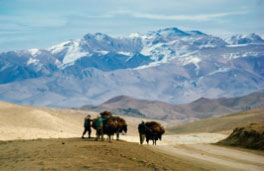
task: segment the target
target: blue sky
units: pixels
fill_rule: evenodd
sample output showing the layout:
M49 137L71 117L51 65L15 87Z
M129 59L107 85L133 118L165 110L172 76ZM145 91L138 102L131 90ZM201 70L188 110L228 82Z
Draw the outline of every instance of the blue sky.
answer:
M148 31L169 27L177 27L183 30L199 30L209 34L220 36L241 33L252 33L252 32L264 34L264 0L163 0L0 0L0 52L12 50L18 50L32 48L47 48L55 44L71 39L76 39L80 38L87 33L93 33L100 32L108 34L112 36L125 36L135 32L144 33Z

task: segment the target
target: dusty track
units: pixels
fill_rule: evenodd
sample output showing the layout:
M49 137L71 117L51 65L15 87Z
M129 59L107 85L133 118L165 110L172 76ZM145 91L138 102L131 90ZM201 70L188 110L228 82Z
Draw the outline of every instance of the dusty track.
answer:
M172 135L165 135L162 142L158 141L158 146L146 145L146 147L155 151L183 159L197 165L209 168L213 170L244 170L259 171L264 168L264 153L259 153L263 155L254 154L251 152L243 151L227 147L209 144L210 143L214 143L225 137L227 135L212 133L200 133L196 134L192 134ZM127 141L128 140L136 140L137 138L128 137Z
M157 146L154 150L173 156L184 156L181 158L194 162L198 162L201 166L205 164L217 170L222 170L222 168L217 167L220 165L228 170L242 170L259 171L264 168L264 157L262 156L240 151L224 147L220 147L215 145L203 144L184 144L186 145L165 146L167 145L161 146ZM152 148L154 147L149 147Z

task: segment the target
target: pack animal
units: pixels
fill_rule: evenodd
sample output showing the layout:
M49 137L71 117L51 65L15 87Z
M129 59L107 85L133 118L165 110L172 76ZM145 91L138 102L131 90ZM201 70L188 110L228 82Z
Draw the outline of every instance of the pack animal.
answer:
M104 134L108 135L109 142L111 142L111 136L115 133L117 132L118 128L117 122L115 121L111 118L105 118L103 121L102 125L98 124L99 120L103 118L97 118L93 120L92 126L95 130L96 128L96 140L98 140L101 136L101 140L104 141L104 137L103 136Z
M107 111L103 111L105 112L100 113L101 117L99 117L93 120L92 125L93 128L96 129L96 140L97 140L101 137L102 142L104 140L103 136L104 134L108 135L109 141L110 143L111 141L111 136L113 136L116 132L117 138L118 141L119 139L119 133L126 133L127 131L127 125L124 119L120 117L116 116L112 116L112 113Z
M116 135L117 140L119 140L119 135L120 133L125 134L127 133L127 126L126 121L122 118L118 116L112 116L112 119L117 122L117 126Z
M141 138L143 135L144 137L145 135L147 144L149 143L149 140L151 140L153 141L153 145L156 145L156 141L158 140L162 140L162 136L165 132L165 130L160 124L160 123L153 121L149 121L151 122L145 122L147 123L142 122L139 126L138 128L140 136L140 141L141 145L143 143L144 139Z

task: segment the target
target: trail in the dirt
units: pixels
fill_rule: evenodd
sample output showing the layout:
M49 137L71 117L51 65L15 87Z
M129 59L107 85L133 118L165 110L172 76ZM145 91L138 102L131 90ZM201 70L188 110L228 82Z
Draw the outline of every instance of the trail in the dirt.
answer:
M185 160L189 160L191 162L195 162L199 165L209 165L213 168L215 166L214 170L220 170L217 166L221 165L229 170L245 170L258 171L263 170L264 166L264 156L253 154L251 153L225 147L207 144L216 142L225 137L224 135L216 134L211 134L207 133L205 134L169 135L164 136L164 138L162 142L159 141L157 146L148 145L151 150L157 151L173 156L178 157L182 156ZM134 142L138 140L138 137L134 136L130 136L128 137L124 137L125 140Z
M216 163L214 164L224 165L235 169L244 170L259 171L263 169L264 167L264 160L263 156L256 155L249 153L231 149L223 147L218 147L214 145L202 144L191 144L193 145L188 144L190 145L186 145L166 146L168 145L160 146L155 146L157 147L149 146L154 150L156 150L173 156L177 156L181 155L189 158L189 160L200 160L208 162L211 164Z

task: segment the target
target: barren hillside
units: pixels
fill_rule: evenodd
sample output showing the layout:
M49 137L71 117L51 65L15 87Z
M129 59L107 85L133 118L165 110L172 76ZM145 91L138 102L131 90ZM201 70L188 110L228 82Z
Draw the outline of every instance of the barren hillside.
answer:
M231 114L223 116L206 119L200 120L174 127L168 128L168 132L173 133L188 133L207 132L215 132L230 131L237 127L244 126L251 123L252 122L260 121L264 122L264 110L262 109L260 110L253 110Z
M94 118L98 116L98 112L67 109L61 109L41 107L27 106L22 106L8 103L4 102L0 102L0 140L24 139L47 138L58 138L75 137L79 137L82 135L84 118L88 113ZM138 124L142 121L142 118L139 118L122 116L126 121L128 125L128 136L134 135L138 135L137 129ZM160 121L162 125L166 126L166 122ZM95 132L93 129L92 131L93 137Z
M157 146L147 145L139 145L139 139L137 131L137 124L143 119L131 117L124 117L128 125L128 134L125 136L121 135L121 139L135 143L113 141L113 143L103 142L97 142L93 139L81 139L80 137L83 130L83 119L88 113L95 117L99 114L92 112L67 109L60 109L37 107L21 106L0 102L0 170L88 170L176 170L239 170L243 169L250 170L259 170L264 164L263 157L261 156L221 147L205 144L217 142L227 136L219 133L203 133L179 135L164 135L161 142L158 141ZM166 122L159 121L162 125L166 127Z

